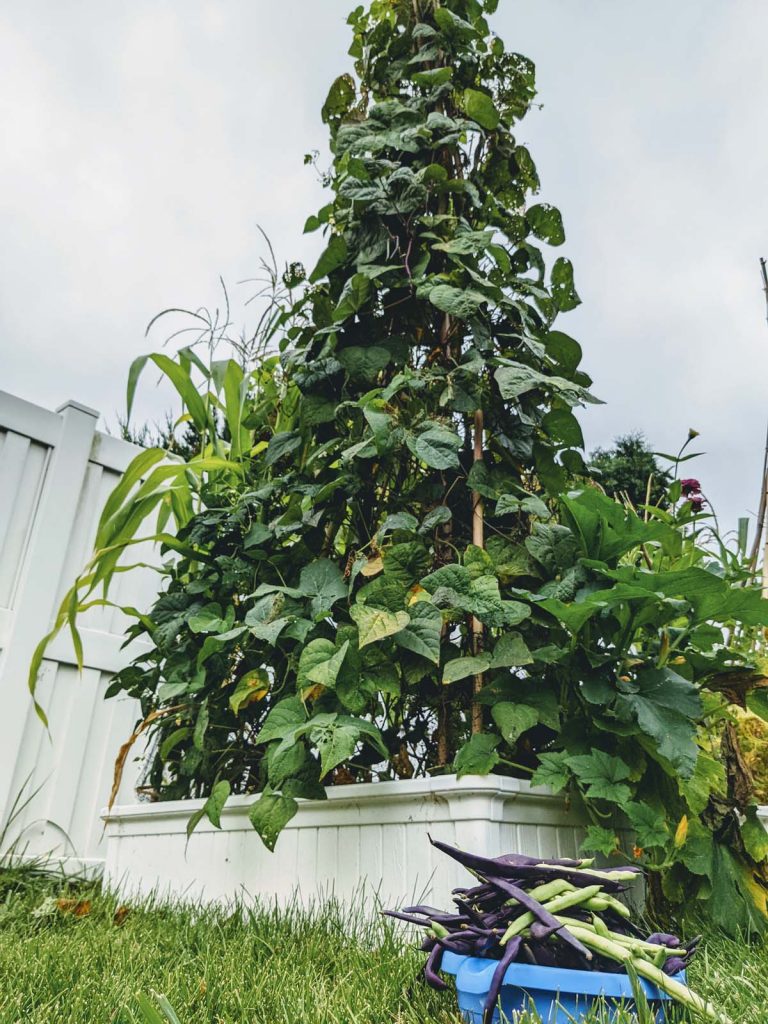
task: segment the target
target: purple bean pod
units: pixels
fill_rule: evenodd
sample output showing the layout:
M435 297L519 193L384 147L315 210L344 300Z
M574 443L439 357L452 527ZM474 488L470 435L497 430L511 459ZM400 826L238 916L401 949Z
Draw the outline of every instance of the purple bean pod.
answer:
M519 960L520 960L533 966L539 966L532 948L525 940L520 946Z
M556 955L551 947L544 943L531 942L531 947L539 966L546 967L555 968L559 966Z
M679 937L673 934L656 932L647 937L646 941L655 945L666 946L670 948L678 948L681 944Z
M507 944L503 955L494 972L484 1007L483 1024L491 1024L497 1002L507 969L511 963L515 961L519 952L522 941L521 936L516 936Z
M459 850L430 837L430 841L434 847L445 853L464 866L486 878L492 877L510 879L519 876L516 881L527 879L565 879L576 887L587 887L599 882L607 894L621 891L618 882L590 874L588 870L563 867L554 867L539 863L532 865L509 865L472 853Z
M559 931L559 927L555 927L552 925L546 925L539 921L535 921L530 927L531 938L540 943L545 941L553 934Z
M679 973L685 969L687 965L686 958L678 957L670 957L663 966L662 971L668 975L673 976Z
M469 903L459 898L454 898L454 902L463 915L471 921L472 923L481 927L490 927L488 920L488 914L484 915L479 912Z
M427 960L424 972L425 980L429 986L439 991L447 989L448 985L438 973L444 953L443 947L436 943Z
M387 910L382 912L384 916L397 920L399 920L422 927L428 927L430 922L426 919L398 911Z
M420 909L410 908L398 911L382 911L383 915L417 925L421 927L429 927L431 920L449 929L453 927L457 928L464 924L469 923L469 918L463 915L458 915L432 910L427 913L428 908Z
M500 888L511 898L516 900L525 910L530 911L542 924L553 927L553 932L557 932L563 941L588 960L592 960L592 953L577 939L540 903L523 890L501 879L488 877L488 881Z
M506 854L492 859L498 863L503 863L524 866L532 866L541 865L553 867L582 868L582 861L569 858L552 859L546 858L537 858L519 854Z
M414 914L422 914L432 918L452 916L443 910L426 905L415 905L400 908L403 913Z

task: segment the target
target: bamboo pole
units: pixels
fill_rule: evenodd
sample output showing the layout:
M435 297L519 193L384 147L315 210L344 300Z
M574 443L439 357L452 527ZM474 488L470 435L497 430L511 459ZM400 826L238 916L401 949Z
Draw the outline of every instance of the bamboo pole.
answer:
M472 491L472 541L475 546L484 548L484 508L482 496L478 491ZM484 419L483 409L477 409L474 415L474 442L473 461L475 465L483 461ZM475 657L483 652L485 639L483 624L473 615L471 623L473 646ZM483 729L483 706L473 698L471 717L471 731L473 735L481 733ZM473 697L475 698L484 685L484 675L480 673L473 677Z
M452 759L452 754L449 727L449 704L445 688L443 685L439 701L437 737L437 761L439 766L446 766ZM446 313L443 318L440 331L440 346L443 351L443 359L447 364L450 360L450 340L452 325L450 316ZM452 535L452 524L450 520L445 526L445 540L449 542ZM444 622L441 631L441 645L447 634L447 627Z

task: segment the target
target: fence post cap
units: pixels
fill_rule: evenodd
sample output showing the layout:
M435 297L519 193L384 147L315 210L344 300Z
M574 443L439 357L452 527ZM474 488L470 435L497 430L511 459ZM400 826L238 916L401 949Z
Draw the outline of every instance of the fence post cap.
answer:
M99 411L93 409L81 403L74 400L69 400L55 409L56 413L63 413L70 409L81 412L94 418L98 419L100 415Z

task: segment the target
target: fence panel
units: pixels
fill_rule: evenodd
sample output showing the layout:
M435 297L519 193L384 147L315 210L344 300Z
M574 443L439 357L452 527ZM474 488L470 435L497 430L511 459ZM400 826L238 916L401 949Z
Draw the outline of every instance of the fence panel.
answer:
M138 707L132 700L102 700L111 675L137 654L138 646L120 650L126 619L116 608L92 609L83 619L84 670L79 673L70 637L62 634L51 646L40 675L39 696L51 722L48 733L35 715L27 686L27 672L35 646L50 626L59 603L87 558L105 500L138 448L95 430L98 413L70 401L54 413L0 391L0 825L7 820L18 794L37 794L13 823L6 844L21 835L20 845L29 855L54 855L74 866L98 868L104 857L100 812L108 800L115 756L137 721ZM109 596L117 604L148 607L157 589L158 575L148 568L118 577ZM128 797L135 787L138 767L129 760L121 792ZM152 562L152 550L132 549L130 562Z

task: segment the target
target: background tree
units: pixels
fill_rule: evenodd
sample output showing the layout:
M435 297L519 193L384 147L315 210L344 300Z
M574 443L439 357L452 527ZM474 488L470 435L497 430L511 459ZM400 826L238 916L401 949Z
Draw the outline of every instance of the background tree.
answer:
M626 495L635 507L645 503L658 504L664 501L667 490L672 480L670 472L662 467L642 432L634 432L617 437L610 448L596 448L589 457L588 464L597 481L609 496L621 498Z
M145 449L154 448L165 449L169 454L177 456L187 461L200 453L203 439L193 424L188 423L180 427L175 423L175 417L168 411L161 422L147 423L133 426L127 418L118 417L118 436L122 439Z

